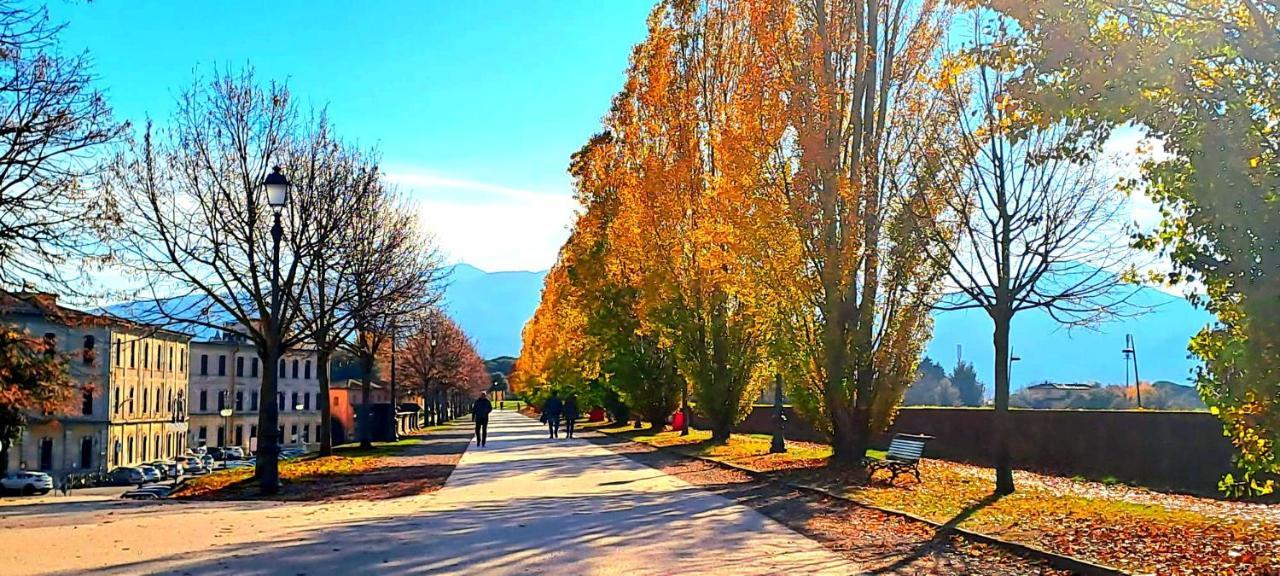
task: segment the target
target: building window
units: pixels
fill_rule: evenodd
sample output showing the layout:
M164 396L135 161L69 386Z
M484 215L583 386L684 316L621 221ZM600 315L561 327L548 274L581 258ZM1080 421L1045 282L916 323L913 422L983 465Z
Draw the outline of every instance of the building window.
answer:
M186 357L184 349L180 347L178 352L179 360L179 364L180 366L179 371L184 372L186 371L185 360Z
M156 347L157 354L156 357L156 364L155 366L156 370L161 370L163 366L163 351L164 349L162 344L157 344ZM159 456L159 454L156 455Z
M137 406L135 402L135 388L130 387L129 391L129 395L128 402L130 406L130 414L135 414L137 411ZM132 455L132 450L130 450L130 454Z
M226 408L227 391L223 390L218 391L218 398L217 402L218 406L218 410L220 411Z
M277 395L278 411L286 411L285 402L286 398L284 392L278 392Z
M198 432L198 438L203 444L207 439L207 426L200 426Z
M302 425L302 437L301 439L302 443L310 443L310 427L306 425Z
M258 432L257 425L251 425L250 428L250 439L256 439L258 436Z
M200 364L200 375L204 376L208 374L208 354L202 354Z
M131 463L135 461L134 456L134 438L130 436L127 440L126 460Z
M199 403L199 409L202 413L208 410L207 395L207 390L200 390Z
M218 362L218 376L226 376L226 355L219 355Z
M251 377L257 378L259 374L259 361L257 357L253 357L251 360Z
M123 366L122 340L118 337L115 341L115 366L119 367Z
M310 359L305 361L304 374L304 379L310 379L312 370L312 363Z
M333 406L337 406L340 405L340 397L338 396L333 396L332 401L333 402L331 402Z
M235 445L244 445L244 440L243 435L244 429L243 425L237 425L235 428Z
M174 365L173 361L174 355L174 349L171 345L168 349L168 354L167 367L169 371L173 371Z
M292 409L296 410L300 404L299 399L299 393L295 391L292 393L291 400L292 400L291 405Z
M279 361L279 371L278 375L281 379L286 375L286 361L282 357Z
M89 416L93 414L93 395L91 391L86 391L83 393L82 406L82 415Z
M96 338L92 335L86 335L84 338L83 345L82 360L85 365L92 365L95 359L96 355L95 347L96 343Z
M236 377L244 377L244 370L245 360L243 356L236 356Z
M149 412L149 396L144 389L142 393L142 403L143 401L142 411L144 414Z
M130 340L129 361L129 367L133 369L136 365L136 348L137 340ZM132 449L130 448L129 453L130 460L132 460Z
M303 410L311 410L311 395L308 391L308 393L304 393L303 398Z
M257 411L259 402L259 392L255 391L251 391L250 400L250 411Z
M154 406L156 411L163 411L163 406L161 402L162 398L162 390L157 387L155 391L155 402Z
M235 398L235 410L238 412L243 411L243 405L244 395L243 391L237 391Z
M50 471L53 467L53 440L50 438L42 438L39 445L39 469L42 471Z
M116 388L115 390L113 408L113 413L119 416L121 402L120 393L121 395L120 388Z
M217 446L225 446L225 431L223 426L218 426L216 432Z
M296 444L298 441L299 430L297 424L292 424L290 431L291 432L290 437L290 444Z
M56 335L51 332L44 334L45 355L48 357L53 357L56 352Z
M84 469L88 469L92 468L93 458L93 438L90 436L86 436L82 438L80 458L80 468Z
M292 362L292 368L291 377L296 380L299 376L299 361L295 358Z
M150 347L145 342L143 345L143 353L142 366L145 368L149 368L149 353ZM144 441L142 447L144 454L146 449Z

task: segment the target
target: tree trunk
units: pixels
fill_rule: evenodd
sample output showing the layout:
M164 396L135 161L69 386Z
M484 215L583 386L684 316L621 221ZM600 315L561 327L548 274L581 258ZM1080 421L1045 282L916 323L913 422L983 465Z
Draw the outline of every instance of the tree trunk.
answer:
M996 470L996 494L1003 495L1013 493L1015 489L1013 481L1008 439L1010 433L1009 410L1010 382L1010 352L1009 348L1010 322L1009 314L998 313L992 316L995 323L994 337L995 357L995 407L993 419L993 453Z
M373 357L362 359L362 384L360 414L357 423L358 432L360 440L360 448L372 448L372 429L371 390L373 366Z
M318 399L321 422L319 430L320 456L331 456L333 451L331 422L332 418L330 400L330 373L329 369L330 359L330 351L320 347L317 352L318 371L317 375L320 389L320 395Z

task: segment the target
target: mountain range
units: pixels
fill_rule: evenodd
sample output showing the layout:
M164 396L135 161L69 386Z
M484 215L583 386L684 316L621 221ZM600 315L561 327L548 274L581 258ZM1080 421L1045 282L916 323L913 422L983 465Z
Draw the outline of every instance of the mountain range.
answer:
M1116 384L1125 382L1124 344L1126 333L1134 336L1141 380L1187 383L1195 362L1188 357L1187 345L1191 337L1212 319L1208 313L1191 305L1185 298L1142 286L1132 301L1147 311L1139 316L1121 318L1089 328L1066 329L1042 311L1026 311L1015 317L1011 339L1014 354L1021 359L1014 364L1011 378L1014 390L1044 381ZM514 356L520 353L522 327L532 316L538 304L546 271L486 272L468 264L454 265L450 284L446 291L445 307L475 341L483 357ZM982 310L937 313L933 337L925 353L949 370L958 356L975 365L981 381L991 383L993 375L992 323Z

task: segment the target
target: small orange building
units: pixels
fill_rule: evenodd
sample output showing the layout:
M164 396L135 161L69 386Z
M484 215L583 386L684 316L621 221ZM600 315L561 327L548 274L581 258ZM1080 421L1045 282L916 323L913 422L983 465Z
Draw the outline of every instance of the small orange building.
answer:
M356 413L363 400L362 381L354 379L333 381L330 385L331 432L333 444L336 445L354 441L356 429ZM370 404L388 404L390 400L390 393L385 384L376 381L371 383L370 398Z

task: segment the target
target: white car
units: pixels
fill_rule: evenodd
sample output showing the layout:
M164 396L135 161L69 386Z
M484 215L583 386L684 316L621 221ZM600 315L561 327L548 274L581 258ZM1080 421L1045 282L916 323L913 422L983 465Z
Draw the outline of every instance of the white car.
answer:
M16 491L24 495L37 494L46 494L53 489L53 480L51 476L45 473L39 472L17 471L6 475L0 480L0 484L6 490Z

